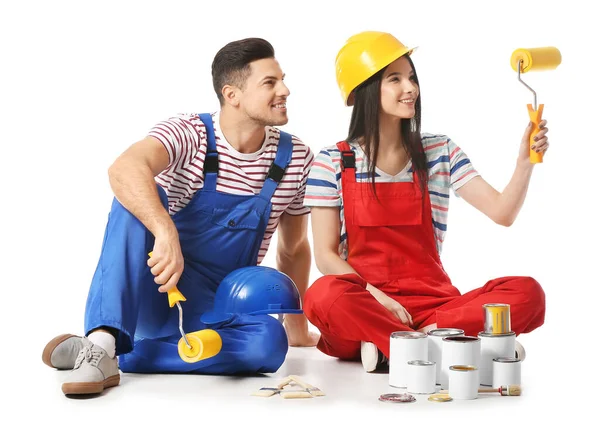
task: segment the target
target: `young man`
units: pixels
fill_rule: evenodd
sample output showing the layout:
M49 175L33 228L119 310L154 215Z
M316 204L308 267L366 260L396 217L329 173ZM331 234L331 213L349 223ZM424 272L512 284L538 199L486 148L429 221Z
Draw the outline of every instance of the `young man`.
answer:
M250 38L229 43L218 52L212 64L213 84L222 109L211 115L180 115L157 124L144 139L134 144L118 157L109 170L110 183L115 195L106 230L100 259L92 281L85 312L85 336L61 335L50 341L43 352L43 361L50 367L73 370L61 388L65 394L99 393L105 388L120 384L119 366L123 372L166 372L224 374L276 371L284 361L288 345L315 346L318 336L309 332L303 314L287 315L284 327L270 315L231 314L218 316L221 310L213 310L217 288L223 279L234 270L259 264L264 257L274 232L278 227L277 264L282 285L292 278L302 296L307 287L310 268L310 249L307 237L307 209L303 205L304 191L313 154L300 140L274 128L288 122L286 100L290 93L284 82L284 75L274 56L273 47L264 39ZM184 361L178 353L178 342L184 339L180 333L178 308L170 308L166 297L176 286L187 299L183 306L183 326L186 332L207 330L217 336L203 341L219 343L220 353L205 359ZM260 293L251 300L260 302L265 294Z

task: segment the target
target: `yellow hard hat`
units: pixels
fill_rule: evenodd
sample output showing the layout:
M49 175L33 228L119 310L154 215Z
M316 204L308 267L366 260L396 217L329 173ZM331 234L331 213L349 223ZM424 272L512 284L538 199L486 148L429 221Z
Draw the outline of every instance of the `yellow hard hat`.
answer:
M348 39L346 43L340 50L336 58L336 79L345 103L348 107L354 103L352 91L362 83L382 69L405 54L411 54L414 48L408 48L397 39L389 33L373 31L366 31L354 35Z

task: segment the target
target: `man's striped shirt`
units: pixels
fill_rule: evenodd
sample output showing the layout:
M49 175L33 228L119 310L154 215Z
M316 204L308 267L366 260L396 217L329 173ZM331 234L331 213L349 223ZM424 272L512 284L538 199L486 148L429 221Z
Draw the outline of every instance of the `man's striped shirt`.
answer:
M207 148L206 128L197 114L182 114L161 122L154 126L148 134L161 142L169 153L169 166L155 178L156 182L166 190L169 202L168 210L171 216L189 203L193 196L204 184L203 166ZM216 190L220 192L241 195L259 194L270 167L274 160L279 142L279 130L272 127L265 127L265 140L261 148L256 152L248 154L240 153L229 144L222 133L219 124L219 112L212 114L219 161L219 166ZM304 195L309 172L314 156L309 147L297 138L292 136L293 149L291 161L271 200L272 204L272 211L260 250L257 265L261 262L265 255L282 213L293 215L301 215L309 213L309 209L303 205Z

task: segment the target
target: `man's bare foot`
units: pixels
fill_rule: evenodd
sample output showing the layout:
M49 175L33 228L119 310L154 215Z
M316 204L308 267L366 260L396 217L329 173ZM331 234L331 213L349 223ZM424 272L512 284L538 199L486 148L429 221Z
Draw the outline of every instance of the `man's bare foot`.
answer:
M432 323L434 324L431 324L422 328L418 329L419 332L427 333L429 331L435 329L437 329L437 323Z
M309 331L308 328L308 322L306 318L303 314L286 314L284 320L283 324L287 334L289 346L298 347L312 347L317 345L320 335Z

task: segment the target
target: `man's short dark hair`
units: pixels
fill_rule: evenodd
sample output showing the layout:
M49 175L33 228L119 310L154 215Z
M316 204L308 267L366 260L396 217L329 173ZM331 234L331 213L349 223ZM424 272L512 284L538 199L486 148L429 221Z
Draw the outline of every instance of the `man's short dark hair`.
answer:
M213 86L221 105L225 103L221 92L224 85L231 85L243 89L250 72L250 63L257 60L274 57L274 47L267 41L260 38L247 38L241 40L230 42L218 51L212 63L212 70Z

